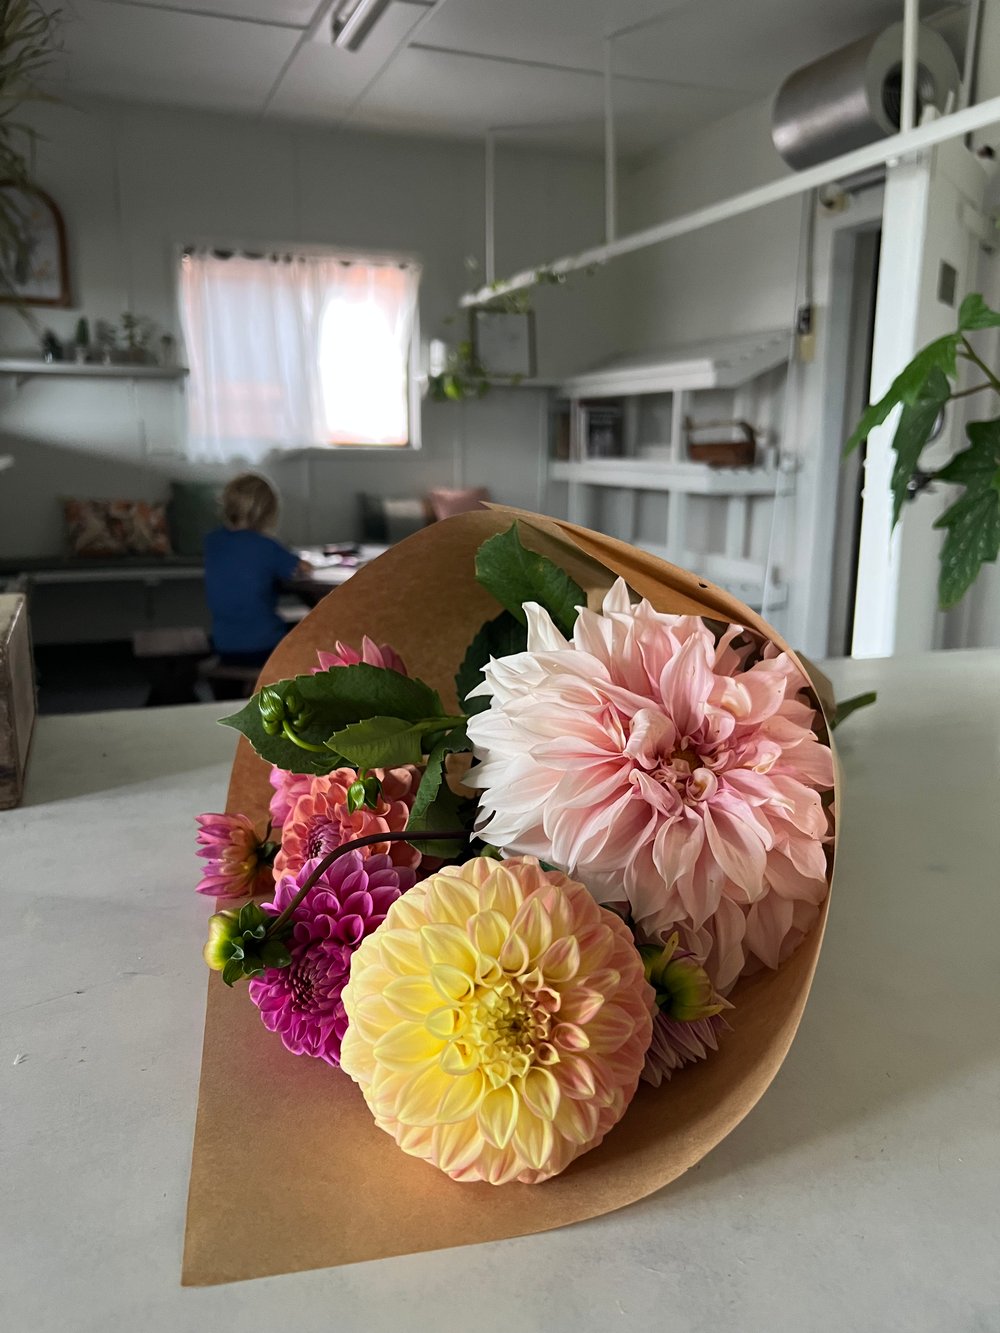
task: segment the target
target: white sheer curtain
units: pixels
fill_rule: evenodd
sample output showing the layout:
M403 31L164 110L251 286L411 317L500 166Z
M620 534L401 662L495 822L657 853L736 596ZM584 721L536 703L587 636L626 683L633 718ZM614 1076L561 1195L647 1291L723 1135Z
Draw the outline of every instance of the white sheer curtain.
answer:
M188 394L189 454L195 459L220 463L239 457L257 463L273 450L314 445L405 445L410 439L409 402L410 347L414 332L420 271L417 265L366 261L333 255L250 256L197 252L185 254L181 264L181 310L190 375Z

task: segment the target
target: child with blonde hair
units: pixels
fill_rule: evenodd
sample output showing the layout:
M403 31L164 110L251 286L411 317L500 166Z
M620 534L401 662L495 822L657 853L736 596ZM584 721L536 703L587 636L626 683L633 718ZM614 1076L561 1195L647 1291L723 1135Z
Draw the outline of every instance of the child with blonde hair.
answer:
M230 480L222 495L223 526L206 535L204 546L206 596L212 619L212 641L223 665L262 666L288 628L276 612L281 583L311 568L273 537L279 513L279 494L265 477L248 471Z

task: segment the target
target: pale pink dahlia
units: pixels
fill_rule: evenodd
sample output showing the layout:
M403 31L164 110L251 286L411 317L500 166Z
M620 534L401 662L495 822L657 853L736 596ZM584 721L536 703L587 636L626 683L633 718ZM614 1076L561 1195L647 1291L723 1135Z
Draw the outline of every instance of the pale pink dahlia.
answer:
M432 874L391 905L381 928L363 940L352 961L350 981L342 996L349 1021L342 1048L342 1068L359 1084L376 1121L409 1154L431 1162L459 1181L537 1183L561 1171L577 1156L596 1146L623 1114L635 1091L651 1034L653 995L629 929L613 914L597 906L585 888L560 873L543 871L534 859L479 859Z
M421 773L414 766L375 771L381 785L381 794L374 808L364 806L352 813L348 807L348 788L359 779L355 769L340 768L326 775L310 778L307 791L299 796L282 826L281 845L274 862L274 876L276 880L285 875L298 873L308 861L322 857L348 841L382 832L403 832L406 827ZM362 849L362 855L388 854L395 866L414 869L421 864L421 853L404 841L393 841Z
M585 882L601 903L626 898L638 926L650 938L678 926L703 940L699 953L718 988L727 989L745 968L777 965L809 928L826 894L828 819L820 794L833 786L832 755L813 730L815 711L804 692L807 682L786 654L774 652L746 665L750 648L736 649L743 627L731 625L718 643L701 618L657 613L646 600L632 606L625 583L619 579L606 596L601 614L582 609L569 642L540 607L527 603L528 651L490 662L474 694L491 695L490 707L470 720L468 730L479 764L465 780L482 791L479 832L495 845L557 863Z
M273 827L280 828L284 823L299 797L308 791L313 777L308 774L291 773L274 766L271 770L269 777L270 784L274 790L269 807L270 816Z
M195 817L199 828L197 833L198 855L206 861L203 876L196 888L197 892L216 897L243 897L269 889L271 878L269 863L266 858L267 849L261 842L251 820L242 814L204 813Z
M363 638L361 651L339 641L335 642L335 650L332 654L321 650L317 653L319 665L313 668L313 675L332 668L363 663L384 669L390 669L404 676L408 674L405 664L392 647L386 644L378 645L366 635Z
M294 1054L314 1056L336 1067L340 1062L341 1044L348 1022L341 996L348 979L352 955L362 940L380 926L391 904L414 883L413 871L394 866L387 855L364 857L357 850L333 862L293 912L293 935L286 943L292 958L289 967L271 968L249 982L250 997L260 1010L264 1026L279 1034L285 1047ZM275 917L288 906L317 863L309 861L296 876L286 876L278 882L273 903L263 904L263 912Z

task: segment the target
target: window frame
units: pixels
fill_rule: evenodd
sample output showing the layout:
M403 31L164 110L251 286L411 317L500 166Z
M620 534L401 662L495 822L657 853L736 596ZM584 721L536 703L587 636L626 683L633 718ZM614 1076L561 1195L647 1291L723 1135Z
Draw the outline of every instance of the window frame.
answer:
M381 251L368 248L358 249L325 243L280 242L199 236L185 241L174 240L172 278L174 289L174 305L179 341L183 345L183 318L180 290L180 265L186 252L192 249L258 255L289 253L296 256L330 258L374 266L417 267L423 277L424 265L422 258L413 252ZM418 452L422 449L422 403L426 378L421 337L419 281L407 363L407 391L408 439L405 444L337 443L306 442L288 453L302 452L332 454L365 452L369 454L400 455Z

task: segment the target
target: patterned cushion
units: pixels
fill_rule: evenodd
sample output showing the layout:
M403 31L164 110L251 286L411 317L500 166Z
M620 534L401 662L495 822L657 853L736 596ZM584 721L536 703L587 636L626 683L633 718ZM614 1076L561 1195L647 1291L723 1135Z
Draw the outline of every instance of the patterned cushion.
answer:
M485 503L491 499L489 489L481 487L476 488L435 488L428 491L428 501L435 519L440 520L462 513L483 508Z
M86 557L104 557L134 555L164 556L171 554L165 507L161 502L118 500L91 500L69 499L64 501L64 514L69 546L74 555Z

